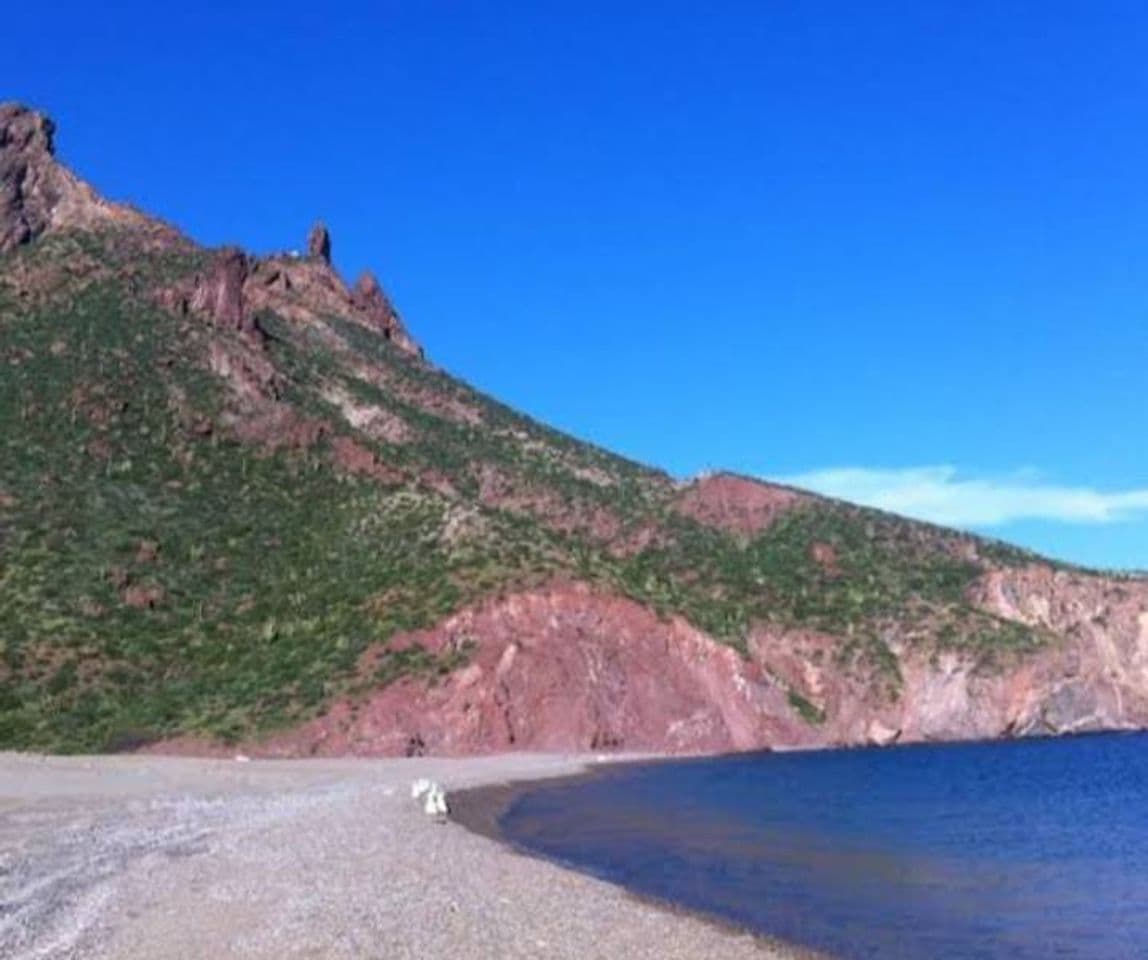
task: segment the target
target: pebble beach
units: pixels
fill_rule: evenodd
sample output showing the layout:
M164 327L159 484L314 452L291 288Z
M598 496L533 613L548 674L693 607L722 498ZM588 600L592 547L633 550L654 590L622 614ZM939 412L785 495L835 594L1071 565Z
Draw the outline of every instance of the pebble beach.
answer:
M515 754L461 759L217 760L147 756L69 757L5 754L0 755L0 955L11 960L215 958L572 958L797 958L808 954L638 899L620 888L522 854L445 816L428 816L409 788L421 777L442 785L448 800L456 791L579 773L595 762L593 757ZM459 796L467 821L490 824L494 811Z

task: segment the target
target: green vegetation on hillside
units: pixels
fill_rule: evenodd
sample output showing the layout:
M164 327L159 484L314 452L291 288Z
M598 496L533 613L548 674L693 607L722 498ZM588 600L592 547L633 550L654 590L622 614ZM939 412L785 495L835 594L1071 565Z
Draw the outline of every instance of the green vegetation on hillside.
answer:
M158 308L143 291L200 267L198 253L152 255L80 233L44 240L0 262L0 747L99 751L184 732L236 738L300 721L337 695L411 674L435 677L465 662L466 648L438 658L419 650L388 654L365 676L359 656L402 631L425 627L482 596L567 577L617 590L742 648L754 623L808 628L840 637L839 657L895 694L900 675L891 640L993 654L1029 649L1040 637L973 609L963 594L983 568L962 551L971 538L826 501L794 509L748 542L674 513L675 486L666 476L550 430L396 350L373 331L333 316L316 329L265 314L266 352L279 374L278 402L330 429L300 446L240 442L228 425L236 401L206 363L211 338L236 337ZM380 478L340 471L331 450L341 435L352 438L390 472ZM353 429L339 406L354 403L391 423L390 434ZM979 555L1001 563L1022 559L978 540ZM824 714L794 691L794 707L812 724ZM644 549L617 549L642 530L655 532ZM815 543L831 549L832 565L814 559Z

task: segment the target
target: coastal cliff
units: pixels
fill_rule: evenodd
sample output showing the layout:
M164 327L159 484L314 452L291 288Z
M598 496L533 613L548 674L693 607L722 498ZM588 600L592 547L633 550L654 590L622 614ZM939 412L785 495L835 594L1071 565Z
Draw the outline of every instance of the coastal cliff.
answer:
M286 755L469 753L509 750L640 750L688 752L1035 735L1148 726L1148 581L1069 568L1005 545L723 472L683 482L545 427L434 367L373 273L348 284L336 269L332 234L317 222L303 252L255 256L235 247L207 250L158 219L103 198L56 160L54 125L39 112L0 105L0 402L5 449L0 468L0 747L79 750L233 751Z

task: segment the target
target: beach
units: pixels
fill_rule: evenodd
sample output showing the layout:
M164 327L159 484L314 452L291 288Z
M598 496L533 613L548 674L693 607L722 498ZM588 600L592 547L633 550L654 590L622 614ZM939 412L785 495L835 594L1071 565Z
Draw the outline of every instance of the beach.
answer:
M574 958L791 958L809 955L639 899L617 887L526 855L448 819L427 816L410 794L413 780L428 777L452 791L575 774L596 762L594 757L515 754L469 758L270 760L172 758L151 756L69 757L4 754L0 756L0 955L15 960L62 958L277 958L535 957ZM462 799L469 821L482 821L484 813Z

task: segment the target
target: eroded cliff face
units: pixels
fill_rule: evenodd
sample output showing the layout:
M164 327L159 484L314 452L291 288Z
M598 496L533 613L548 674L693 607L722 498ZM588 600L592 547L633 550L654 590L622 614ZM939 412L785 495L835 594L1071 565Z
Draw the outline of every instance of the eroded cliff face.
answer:
M174 229L127 206L106 201L55 159L54 124L48 117L18 104L0 104L0 254L28 243L52 229L96 229L114 227L133 230L158 242L175 243L182 239Z
M800 741L807 744L852 744L960 740L1137 728L1148 725L1148 584L1141 580L1119 581L1035 566L989 572L974 585L972 600L983 609L1003 619L1035 627L1041 643L1033 649L999 650L922 649L894 645L899 676L883 686L851 672L831 655L838 645L834 638L794 634L775 636L766 631L755 634L753 655L824 713L824 720L801 732Z
M989 573L974 587L973 600L996 615L1049 632L1057 639L1034 660L1043 695L1016 723L1019 731L1055 732L1141 726L1148 724L1148 583L1142 578L1108 578L1033 566L1017 570L1000 570Z
M971 739L1053 734L1142 727L1148 724L1148 583L1141 579L1116 580L1036 566L991 570L972 587L970 598L978 607L1005 620L1033 627L1040 642L1035 648L1014 650L934 649L894 645L900 679L882 688L851 674L828 656L835 643L823 638L821 657L794 636L773 644L758 642L755 655L791 681L794 689L825 710L825 721L809 732L811 742L849 744Z
M467 652L466 666L432 682L402 680L362 699L339 702L324 716L299 729L252 747L256 752L272 755L460 754L512 750L645 750L689 753L747 749L792 736L784 692L732 648L716 642L677 617L663 620L634 601L604 594L580 584L562 583L540 590L494 599L450 617L434 629L397 637L387 648L442 653ZM369 650L361 664L366 677L385 650Z
M433 681L405 679L367 696L339 701L323 716L294 730L243 748L269 756L459 754L513 750L568 751L652 751L687 754L760 749L962 740L1133 728L1148 725L1148 584L1137 579L1120 582L1038 566L991 572L975 588L979 605L999 616L1040 628L1044 642L1036 649L988 656L973 650L899 651L896 670L881 676L843 662L839 637L761 625L753 631L744 655L677 618L664 619L635 602L570 582L494 599L448 618L434 629L408 634L365 655L360 668L368 678L387 649L468 656L467 665ZM195 740L162 744L163 750L206 749Z

